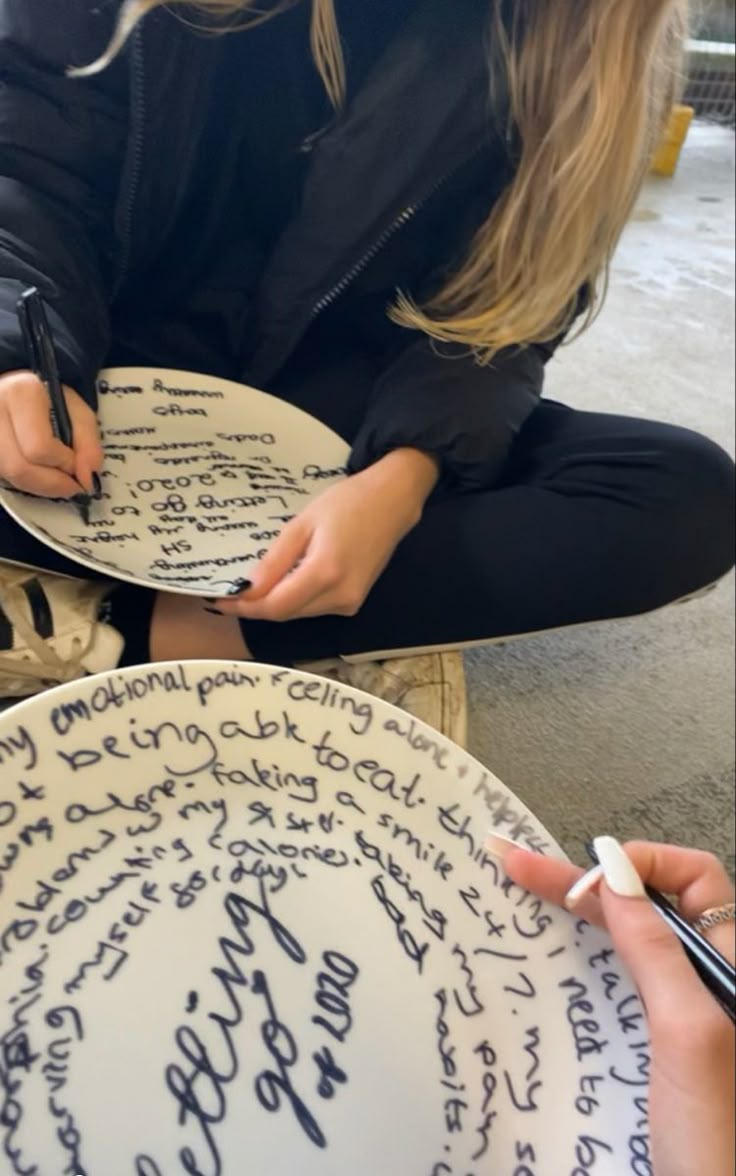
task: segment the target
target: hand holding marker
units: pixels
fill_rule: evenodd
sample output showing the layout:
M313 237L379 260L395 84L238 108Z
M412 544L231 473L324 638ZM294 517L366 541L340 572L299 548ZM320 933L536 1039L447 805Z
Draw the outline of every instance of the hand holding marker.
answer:
M592 848L600 864L586 873L572 863L527 850L493 832L485 847L502 861L507 874L518 885L569 910L587 922L608 928L614 947L640 992L647 1023L651 1061L641 1083L648 1081L647 1102L650 1138L640 1137L647 1171L659 1176L732 1176L736 1167L736 1055L733 1018L736 947L734 888L722 864L706 851L636 840L623 847L611 837L596 838ZM676 906L661 898L662 893L676 896ZM702 929L711 937L703 941Z
M516 855L514 866L522 866L521 882L534 892L561 903L570 911L577 910L582 900L605 880L610 890L616 895L649 899L648 906L665 922L679 942L686 958L703 984L732 1021L736 1023L736 967L703 936L699 924L709 926L716 922L734 922L733 892L724 871L718 866L721 884L730 901L713 908L719 912L719 918L708 922L702 916L690 922L658 889L642 880L624 851L612 837L600 837L586 844L586 851L596 865L586 873L552 859L535 858L512 840L491 832L485 847L506 863L506 858L513 851ZM664 847L659 854L668 863L673 854L698 857L697 852ZM567 888L559 889L561 878L567 879ZM512 865L511 876L516 872Z
M51 425L55 437L68 448L73 449L73 429L60 380L53 344L42 300L38 291L35 287L24 292L17 304L18 316L25 343L29 367L43 384L49 396ZM72 498L85 525L89 524L90 495L81 491ZM96 500L100 497L102 489L98 474L92 473Z

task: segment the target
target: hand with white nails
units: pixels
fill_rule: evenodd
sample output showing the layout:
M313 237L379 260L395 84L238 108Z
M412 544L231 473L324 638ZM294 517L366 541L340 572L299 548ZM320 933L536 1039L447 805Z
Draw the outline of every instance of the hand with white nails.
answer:
M611 837L596 838L594 842L600 865L587 873L569 863L532 853L494 836L489 839L488 848L502 858L507 873L519 884L546 899L567 907L594 924L607 928L616 949L637 985L647 1012L652 1054L649 1094L649 1118L655 1176L733 1176L736 1159L734 1100L736 1091L734 1026L699 978L673 931L669 928L646 897L643 883L674 897L683 917L693 922L704 910L734 901L734 890L724 869L710 853L648 842L631 842L622 847ZM708 940L733 963L736 956L735 924L731 920L707 931Z

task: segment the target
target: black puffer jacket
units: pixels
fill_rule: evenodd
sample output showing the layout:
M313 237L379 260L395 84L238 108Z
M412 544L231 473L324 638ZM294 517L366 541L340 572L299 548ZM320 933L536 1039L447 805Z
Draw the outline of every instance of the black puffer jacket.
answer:
M248 356L238 355L239 291L220 288L198 321L206 326L195 359L198 367L274 389L300 349L331 313L351 321L374 357L372 384L353 449L352 468L362 467L396 445L412 445L441 456L446 479L462 490L494 483L514 437L538 401L548 349L536 346L500 356L491 368L480 368L470 357L391 324L384 311L399 287L423 299L461 259L473 234L510 176L506 110L489 108L487 0L422 0L354 95L344 116L318 141L309 164L301 207L276 244L259 279L258 333ZM18 293L31 283L40 286L50 308L63 379L93 402L95 373L107 360L134 356L141 362L186 366L163 320L177 311L185 325L195 295L173 278L164 294L156 275L175 273L199 226L218 222L218 187L212 176L233 147L238 110L212 113L216 82L248 33L212 38L198 36L168 11L157 10L143 21L125 53L101 77L69 80L64 68L94 59L108 41L120 0L0 0L0 371L26 366L14 310ZM207 296L206 281L196 287L199 300Z

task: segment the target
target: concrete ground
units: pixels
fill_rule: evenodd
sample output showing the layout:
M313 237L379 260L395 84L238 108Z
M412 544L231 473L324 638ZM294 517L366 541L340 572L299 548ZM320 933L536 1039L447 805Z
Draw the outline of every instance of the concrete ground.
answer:
M472 652L466 656L471 702L471 751L519 794L571 854L583 862L582 840L605 831L623 837L641 836L709 847L734 866L733 776L734 754L734 582L731 576L706 598L646 616L556 633ZM702 124L692 127L674 180L650 179L619 248L606 308L592 329L555 359L549 370L548 394L575 406L664 419L699 430L734 451L734 136L731 130Z

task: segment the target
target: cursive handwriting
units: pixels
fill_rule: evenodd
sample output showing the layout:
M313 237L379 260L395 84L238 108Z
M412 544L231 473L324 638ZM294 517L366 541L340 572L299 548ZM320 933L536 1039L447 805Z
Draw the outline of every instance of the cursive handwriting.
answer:
M166 1084L178 1107L178 1122L182 1127L192 1121L198 1128L207 1159L203 1162L189 1145L178 1152L182 1168L187 1173L209 1173L219 1176L223 1169L215 1128L224 1121L227 1111L227 1089L239 1074L240 1066L235 1034L244 1019L243 999L246 989L264 999L268 1013L261 1025L262 1039L275 1065L275 1070L263 1069L256 1084L256 1092L262 1105L271 1111L279 1109L282 1095L287 1098L298 1121L313 1142L325 1146L321 1129L288 1080L288 1071L298 1056L292 1034L278 1019L266 974L260 969L246 970L243 963L255 955L254 923L261 922L269 931L272 939L293 964L304 965L307 957L299 942L272 910L268 890L263 879L257 879L258 900L234 891L227 892L223 905L232 933L219 937L218 942L222 962L212 967L225 1008L207 1012L207 1023L218 1027L214 1042L205 1043L199 1031L190 1024L181 1024L173 1035L181 1059L165 1067ZM224 1056L217 1060L216 1051Z

